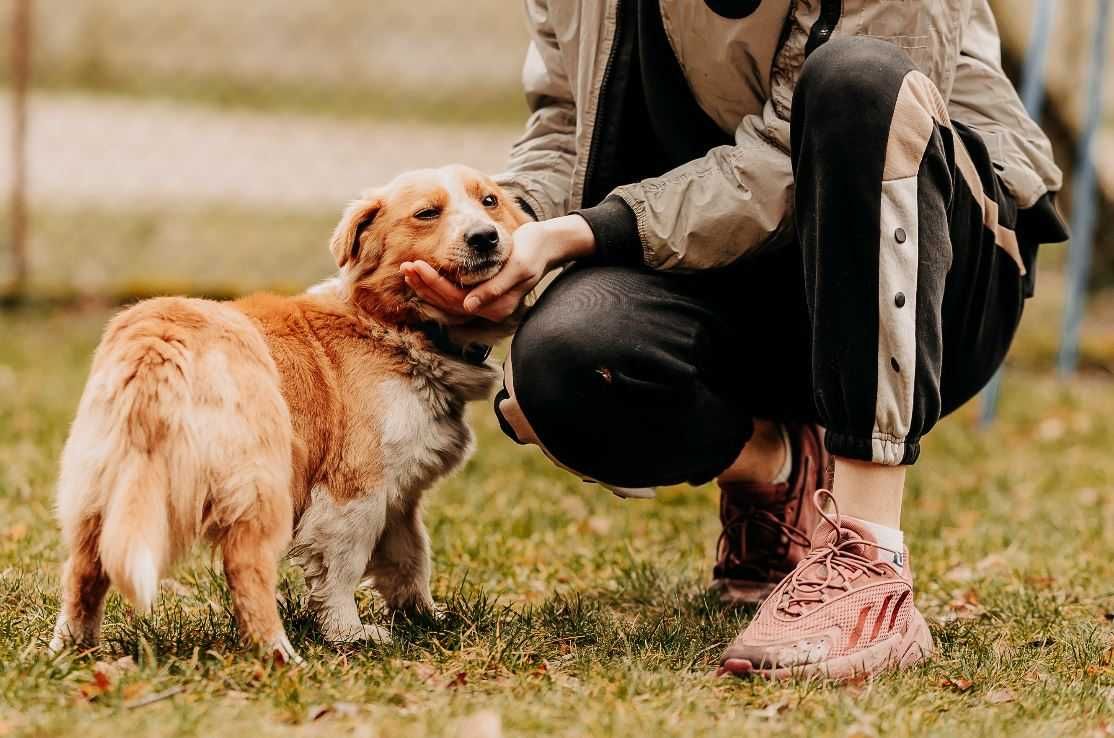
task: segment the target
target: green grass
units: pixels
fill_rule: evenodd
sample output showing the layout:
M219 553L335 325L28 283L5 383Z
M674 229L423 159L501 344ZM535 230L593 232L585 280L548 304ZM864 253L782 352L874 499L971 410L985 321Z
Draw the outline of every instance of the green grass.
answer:
M208 553L200 550L167 586L152 617L135 618L113 594L108 605L105 646L95 653L49 657L43 650L57 606L60 547L50 507L57 459L106 311L0 313L0 735L55 736L471 736L460 721L481 710L499 715L506 735L623 736L851 735L1019 736L1084 735L1114 721L1114 668L1112 660L1114 597L1114 380L1094 370L1067 384L1048 377L1042 335L1054 330L1054 300L1045 299L1032 310L1005 386L1001 421L979 433L969 407L934 431L911 478L905 526L918 579L918 604L928 617L941 652L936 660L907 673L844 686L812 681L781 685L716 679L710 675L722 647L751 615L723 609L705 594L716 526L714 489L669 488L655 502L623 502L554 470L537 454L503 439L485 406L471 414L480 450L464 469L430 494L427 515L435 550L434 591L447 608L443 620L395 622L392 645L335 650L323 644L306 611L302 583L295 569L285 571L283 612L291 637L310 663L301 669L271 668L239 648L225 588ZM372 594L360 593L364 618L385 618ZM128 707L133 701L174 688L181 693L146 706Z
M299 290L336 270L326 246L338 217L336 212L265 211L233 206L185 205L175 208L115 210L94 206L70 208L37 208L31 212L28 249L31 278L29 288L34 294L61 297L77 295L115 296L187 293L221 295L267 288L286 292ZM7 212L0 213L0 233L8 230Z

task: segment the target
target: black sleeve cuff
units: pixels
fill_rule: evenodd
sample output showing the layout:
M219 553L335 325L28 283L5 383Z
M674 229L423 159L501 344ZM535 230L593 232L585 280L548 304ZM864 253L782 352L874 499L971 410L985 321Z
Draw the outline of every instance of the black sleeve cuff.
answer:
M1070 239L1069 227L1060 213L1055 201L1055 193L1045 193L1032 207L1019 211L1016 230L1020 238L1034 241L1039 244L1061 243Z
M538 221L539 219L537 214L524 197L515 197L515 201L519 208L534 221Z
M595 237L597 248L595 256L590 260L594 263L624 265L640 265L643 261L643 252L635 214L626 202L617 196L611 195L598 205L573 211L587 222Z

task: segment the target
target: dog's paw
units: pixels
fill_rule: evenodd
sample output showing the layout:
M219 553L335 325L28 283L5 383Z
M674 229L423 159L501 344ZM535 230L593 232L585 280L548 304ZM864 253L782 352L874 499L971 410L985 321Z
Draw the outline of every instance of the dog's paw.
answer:
M391 641L390 631L377 625L363 624L358 624L353 626L330 628L325 634L327 639L330 643L337 644L364 642L371 643L386 643Z
M95 648L99 643L99 628L91 625L86 627L74 627L64 616L60 616L54 629L52 638L47 647L48 651L53 654L58 654L68 649L76 649Z
M284 633L268 644L266 650L271 658L278 664L294 666L304 664L304 660L294 648Z
M60 634L55 634L48 645L48 651L53 654L59 654L72 644L72 640L65 638Z

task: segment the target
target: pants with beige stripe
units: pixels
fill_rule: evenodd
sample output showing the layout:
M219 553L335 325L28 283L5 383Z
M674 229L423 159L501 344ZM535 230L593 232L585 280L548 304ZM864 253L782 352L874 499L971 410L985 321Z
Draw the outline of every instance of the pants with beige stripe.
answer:
M753 418L809 420L827 427L826 444L835 455L890 465L914 463L924 434L983 387L1004 359L1031 289L1036 243L1017 229L1019 209L1000 181L986 146L974 131L949 117L938 91L899 48L880 41L854 39L831 41L811 54L797 88L791 117L797 242L744 258L728 269L696 274L673 274L626 266L582 265L562 273L530 312L512 343L505 387L496 400L497 415L511 438L540 445L553 460L585 477L630 487L708 481L732 463L753 432Z

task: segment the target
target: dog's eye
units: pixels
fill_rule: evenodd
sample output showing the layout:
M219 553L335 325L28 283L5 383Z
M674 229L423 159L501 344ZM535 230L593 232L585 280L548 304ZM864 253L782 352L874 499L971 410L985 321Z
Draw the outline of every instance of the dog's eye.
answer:
M431 207L429 208L425 208L418 211L414 214L414 217L421 220L435 220L440 216L441 212L439 209Z
M496 207L498 204L498 198L492 194L487 194L481 201L484 206L490 208Z

